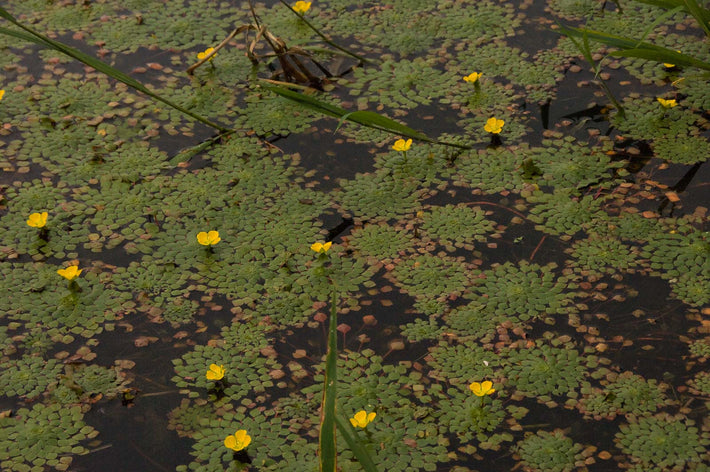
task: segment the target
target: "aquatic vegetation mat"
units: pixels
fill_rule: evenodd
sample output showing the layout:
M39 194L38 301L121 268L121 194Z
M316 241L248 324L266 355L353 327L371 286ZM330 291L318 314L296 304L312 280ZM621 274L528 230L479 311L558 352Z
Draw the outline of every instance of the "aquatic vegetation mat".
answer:
M386 5L342 0L264 3L220 0L59 2L8 0L0 29L0 290L0 469L19 472L60 470L313 471L337 457L337 470L425 471L705 471L710 460L710 228L709 223L708 10L693 0L674 10L665 2L398 0ZM324 404L323 390L334 371L338 375ZM30 37L11 18L42 35Z

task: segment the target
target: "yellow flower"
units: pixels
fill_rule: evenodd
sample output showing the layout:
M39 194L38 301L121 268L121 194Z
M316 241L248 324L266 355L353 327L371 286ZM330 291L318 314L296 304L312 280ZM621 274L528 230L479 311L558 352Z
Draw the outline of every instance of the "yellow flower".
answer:
M198 232L197 237L198 243L204 246L211 246L216 244L221 241L218 231L210 231L208 232Z
M485 381L481 383L477 382L470 383L469 387L473 393L477 396L482 397L486 395L489 395L495 392L495 389L491 387L493 385L491 381Z
M69 266L69 267L57 270L57 273L61 276L70 281L74 280L76 278L81 274L82 270L77 267L79 266Z
M357 412L353 417L349 419L353 427L357 427L364 428L375 419L376 413L374 412L368 413L362 409L361 411Z
M214 51L214 47L209 47L203 52L198 53L197 56L198 60L202 60ZM211 62L216 55L216 54L214 54L207 60Z
M470 83L474 83L478 81L482 75L482 73L477 72L473 72L467 76L463 77L463 80Z
M206 378L209 380L217 381L221 380L224 376L226 371L222 365L210 364L208 371L206 373Z
M669 99L667 100L659 97L657 100L664 108L670 108L674 107L678 104L677 103L675 99Z
M5 90L1 89L0 89L0 99L1 101L4 96L5 92Z
M411 147L412 142L412 138L405 141L404 139L398 139L391 148L396 151L404 152L408 151Z
M312 244L310 248L314 251L318 253L326 253L330 248L332 244L332 241L330 241L325 243L317 242Z
M48 212L44 212L40 213L34 213L30 214L27 221L27 225L37 228L43 228L46 224L48 216Z
M494 117L488 119L483 129L488 132L493 134L497 134L501 132L505 122L504 120L500 120Z
M246 448L251 442L251 437L247 434L246 430L241 429L236 431L234 435L229 435L225 438L224 443L226 447L235 451L240 451Z
M307 11L309 10L312 3L313 2L308 2L300 0L299 0L292 7L295 12L302 15Z

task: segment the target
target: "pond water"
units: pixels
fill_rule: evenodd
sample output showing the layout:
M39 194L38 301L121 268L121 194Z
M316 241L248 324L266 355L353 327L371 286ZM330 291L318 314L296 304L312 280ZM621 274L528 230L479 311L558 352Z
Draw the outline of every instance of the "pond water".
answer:
M294 86L322 104L378 112L447 145L416 138L404 153L392 148L404 136L332 118L268 91L265 85L290 85L266 40L242 30L191 76L185 72L208 47L216 47L234 28L255 22L247 2L208 0L11 1L3 7L23 24L127 72L156 94L234 132L227 136L62 54L5 34L0 36L2 75L0 109L0 263L4 296L0 304L0 469L9 471L318 470L318 434L331 293L337 292L339 349L337 412L348 419L361 410L377 413L370 425L352 431L381 471L510 471L706 470L710 459L710 371L710 277L708 80L702 69L613 56L600 42L590 42L598 76L571 39L554 31L564 24L644 40L710 62L708 40L692 15L635 2L601 4L595 0L501 1L396 1L384 4L336 0L313 2L301 19L279 1L252 5L272 44L282 41L314 79ZM338 469L362 470L342 437L338 438ZM243 429L252 437L247 449L234 453L224 439ZM372 61L366 65L326 44L303 20L343 47ZM201 246L198 233L218 230L220 242ZM207 379L210 364L224 367L223 380ZM498 134L486 131L490 117L505 121ZM333 241L327 254L315 254L312 243ZM71 281L56 271L74 266L82 272ZM475 82L462 80L474 72L483 73ZM625 112L615 108L601 81Z

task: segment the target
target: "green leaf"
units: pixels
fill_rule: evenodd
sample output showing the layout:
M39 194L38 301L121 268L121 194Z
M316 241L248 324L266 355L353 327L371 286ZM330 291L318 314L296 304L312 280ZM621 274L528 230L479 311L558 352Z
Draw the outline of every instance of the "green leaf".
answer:
M326 361L320 431L319 445L320 467L320 472L335 472L337 463L336 456L336 436L335 423L336 419L335 412L337 389L337 290L333 291L329 324L328 347Z
M262 84L263 87L281 96L299 103L304 106L327 115L338 118L342 121L347 120L372 128L422 141L465 149L470 149L470 147L457 144L438 141L429 137L425 134L377 113L368 111L356 111L350 112L338 106L332 105L305 94L299 93L283 87L267 84Z
M706 36L710 36L710 10L704 8L699 4L697 0L684 0L684 4L690 13L696 20L700 25L705 32Z
M558 31L563 34L573 37L586 37L591 40L601 42L609 46L615 47L621 49L610 54L616 56L622 56L637 57L662 62L671 63L682 66L687 66L696 67L701 69L710 70L710 63L705 62L688 55L669 49L652 44L632 39L596 31L579 28L572 28L563 26Z

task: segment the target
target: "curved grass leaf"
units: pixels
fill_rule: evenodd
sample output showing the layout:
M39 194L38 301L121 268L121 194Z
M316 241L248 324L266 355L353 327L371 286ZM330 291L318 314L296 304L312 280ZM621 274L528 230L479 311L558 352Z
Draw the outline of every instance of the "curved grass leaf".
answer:
M586 37L591 40L600 42L609 46L618 48L621 50L610 53L610 55L636 57L662 62L675 64L681 66L687 66L694 67L706 70L710 70L710 63L702 61L692 56L652 44L632 39L591 30L581 28L561 27L558 31L563 34L573 37Z
M438 141L429 137L423 133L377 113L369 111L354 111L350 112L340 107L332 105L307 95L293 91L287 88L273 85L262 84L263 87L283 97L299 103L304 106L311 109L330 116L338 118L342 121L348 120L359 124L365 126L398 135L426 142L460 148L461 149L470 149L470 147L453 143Z
M702 27L706 34L710 36L710 9L704 8L695 0L635 0L638 2L666 9L671 9L680 7L690 13Z

